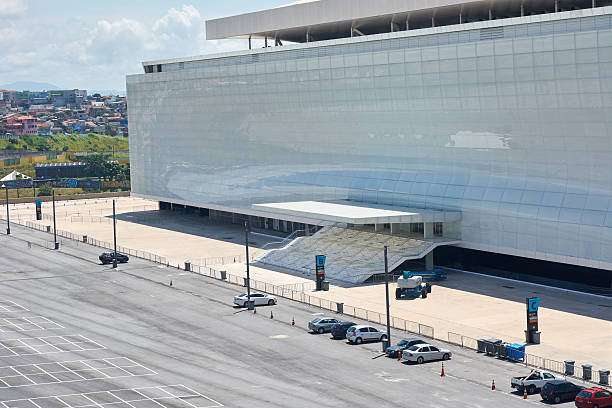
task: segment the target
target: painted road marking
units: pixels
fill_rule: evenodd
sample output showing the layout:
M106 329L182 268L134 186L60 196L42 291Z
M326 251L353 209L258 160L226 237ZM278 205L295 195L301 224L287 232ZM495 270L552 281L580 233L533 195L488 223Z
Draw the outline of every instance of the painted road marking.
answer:
M43 408L99 408L103 406L127 408L212 408L224 407L224 405L183 385L174 385L115 390L77 394L70 394L24 399L0 401L0 408L16 408L20 407Z
M79 360L51 363L32 364L0 367L0 388L7 388L59 383L104 379L156 375L157 373L125 357L116 358Z
M33 355L42 355L56 353L75 351L97 350L107 348L81 335L65 335L61 336L53 336L0 340L0 358L5 357Z
M43 316L30 316L32 317L8 318L0 318L0 332L23 331L61 329L65 327Z
M30 310L12 301L8 300L2 300L4 299L0 300L0 312L7 312L11 313L13 312L28 311Z

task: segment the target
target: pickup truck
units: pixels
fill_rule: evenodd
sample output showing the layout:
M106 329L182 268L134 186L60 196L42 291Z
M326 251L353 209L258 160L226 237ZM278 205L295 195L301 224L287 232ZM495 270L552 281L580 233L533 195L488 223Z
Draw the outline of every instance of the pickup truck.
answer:
M528 394L534 394L540 391L544 384L550 381L557 379L563 379L563 377L556 377L552 374L548 372L542 372L537 370L533 370L529 375L525 376L513 377L511 380L511 387L518 389L522 394L526 388Z

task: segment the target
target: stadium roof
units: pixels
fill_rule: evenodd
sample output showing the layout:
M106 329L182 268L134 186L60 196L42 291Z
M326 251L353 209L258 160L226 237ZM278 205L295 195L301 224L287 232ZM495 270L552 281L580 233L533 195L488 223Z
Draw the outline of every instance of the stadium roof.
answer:
M271 9L205 21L207 40L231 38L265 38L291 42L308 42L415 29L482 21L591 8L593 4L592 0L481 0L477 1L455 0L304 0ZM604 5L609 1L597 0L597 6Z

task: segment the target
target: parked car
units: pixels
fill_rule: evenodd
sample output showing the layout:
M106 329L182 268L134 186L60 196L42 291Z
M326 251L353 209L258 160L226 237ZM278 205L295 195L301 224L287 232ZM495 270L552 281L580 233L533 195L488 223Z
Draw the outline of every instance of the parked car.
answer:
M114 254L115 253L112 252L108 253L103 253L99 256L99 260L104 264L108 264L113 263ZM116 254L117 263L126 263L129 261L129 257L126 255L119 253Z
M346 337L350 343L354 343L359 344L363 342L382 341L387 339L387 334L373 327L365 325L356 325L351 327L347 330Z
M540 394L544 401L550 401L555 403L559 403L563 401L574 401L577 395L577 394L585 388L564 380L554 380L548 382L543 385Z
M419 344L428 344L425 341L417 338L408 338L400 341L397 345L388 347L385 351L388 357L398 358L398 353L400 353L407 348Z
M330 332L333 325L339 323L339 320L334 318L324 317L317 317L308 323L308 328L312 331L321 334L325 332Z
M405 349L402 353L402 359L407 361L414 362L421 364L427 361L444 360L448 360L452 355L451 351L445 349L441 349L435 346L428 344L416 344Z
M548 382L553 380L560 379L556 377L552 374L548 372L541 372L537 370L533 370L529 375L523 376L515 377L511 379L511 387L518 389L519 392L523 393L526 388L528 394L533 394L540 391L544 385Z
M340 322L332 325L331 330L331 334L334 339L345 339L346 337L347 330L351 327L355 325L355 323L351 322Z
M258 293L251 293L250 297L252 302L253 300L255 306L266 305L273 305L277 303L277 301L275 297L271 295ZM234 297L234 304L240 307L246 307L247 305L248 297L246 293L239 295Z
M612 393L605 389L597 387L593 387L584 389L578 393L576 397L575 402L576 407L583 408L597 408L612 407Z

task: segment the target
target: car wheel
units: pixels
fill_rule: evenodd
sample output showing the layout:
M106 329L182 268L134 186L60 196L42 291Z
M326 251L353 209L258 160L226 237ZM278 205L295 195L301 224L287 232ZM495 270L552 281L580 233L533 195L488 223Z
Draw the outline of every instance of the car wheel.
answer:
M448 360L450 357L448 353L445 353L443 356L443 360Z
M536 390L536 387L534 385L530 385L529 387L528 385L527 392L529 394L535 394Z
M275 304L275 301L271 299L268 301L268 305L271 306Z
M358 337L355 339L355 343L357 344L361 344L363 342L362 338Z
M424 361L423 357L418 357L417 359L417 363L420 364L422 364Z
M382 335L380 339L382 341L386 341L387 339L387 335Z
M319 334L323 334L324 332L324 328L321 327L317 329L317 331Z
M559 396L555 396L554 399L554 403L559 403L561 402L561 398Z

